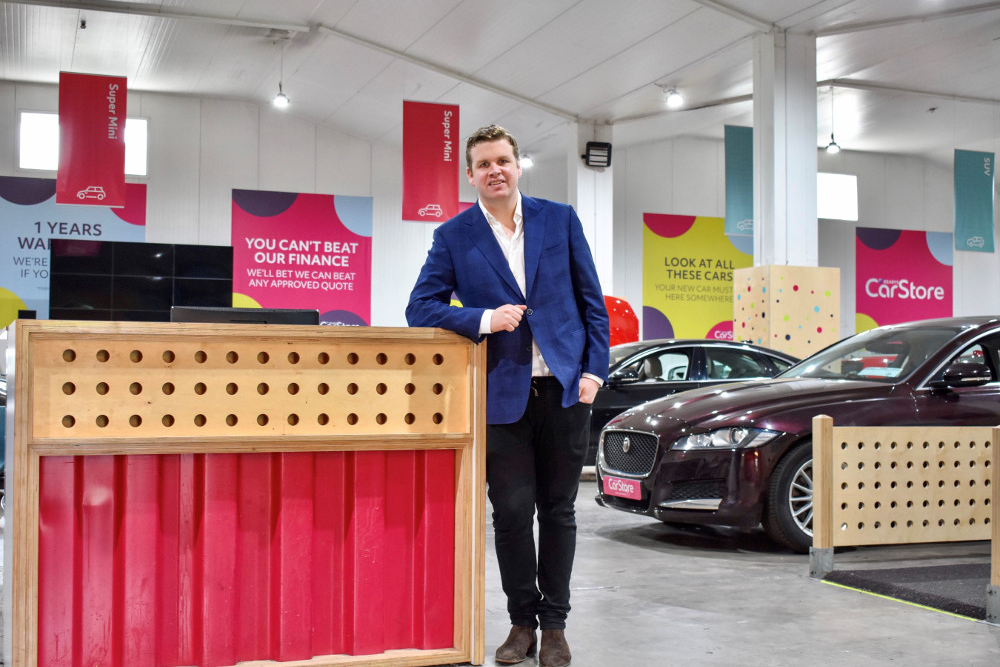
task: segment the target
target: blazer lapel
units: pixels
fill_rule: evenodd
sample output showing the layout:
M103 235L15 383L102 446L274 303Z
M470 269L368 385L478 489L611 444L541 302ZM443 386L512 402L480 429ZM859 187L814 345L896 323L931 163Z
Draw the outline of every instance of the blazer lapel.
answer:
M508 263L490 226L476 203L474 214L467 219L466 223L469 227L469 236L490 265L511 289L515 295L520 295L521 291L511 271Z
M531 294L538 268L541 251L545 236L546 217L541 212L542 208L536 200L522 195L522 207L524 238L525 283L526 297Z

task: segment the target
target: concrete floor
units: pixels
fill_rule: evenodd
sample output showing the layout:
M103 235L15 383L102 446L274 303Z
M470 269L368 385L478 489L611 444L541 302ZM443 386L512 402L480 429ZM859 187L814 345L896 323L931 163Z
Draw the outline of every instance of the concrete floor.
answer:
M870 667L879 665L997 667L1000 663L1000 627L949 615L821 583L808 577L808 557L787 552L772 544L762 533L743 534L725 530L678 530L644 518L598 507L593 500L597 484L584 480L577 505L578 547L567 636L574 656L572 667L680 666L745 667L820 665L827 667ZM988 561L989 551L986 542L943 545L865 548L836 553L837 568L882 567ZM493 548L492 530L487 521L486 606L486 665L495 665L492 653L510 630ZM522 665L532 667L538 663L531 658Z
M808 577L808 556L783 551L759 532L746 534L725 530L678 530L648 519L596 506L596 482L584 481L577 502L578 546L567 635L573 654L572 667L618 667L642 665L739 667L821 665L827 667L1000 665L1000 627L832 586ZM989 562L989 544L979 542L920 546L864 548L837 552L834 563L838 569L942 564L954 562ZM486 619L486 664L494 666L493 653L510 629L492 545L492 530L487 524ZM530 667L538 663L531 660L521 664Z

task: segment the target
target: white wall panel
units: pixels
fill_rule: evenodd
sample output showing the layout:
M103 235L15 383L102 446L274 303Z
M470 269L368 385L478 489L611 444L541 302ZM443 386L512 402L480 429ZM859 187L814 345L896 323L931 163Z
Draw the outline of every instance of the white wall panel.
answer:
M16 86L11 83L0 83L0 155L4 156L0 162L0 174L9 176L22 175L17 173L18 114L16 100Z
M316 133L316 192L324 194L372 197L372 145L368 142L327 128L319 127Z
M226 245L231 243L232 189L259 189L259 128L260 106L251 103L227 100L203 99L200 107L201 147L199 164L200 174L200 188L199 207L203 244Z
M148 131L148 160L146 241L160 243L199 244L220 244L219 240L201 224L199 217L200 184L199 177L200 135L200 100L196 98L153 94L141 94L138 105L131 104L134 96L130 95L129 115L149 118Z
M316 193L316 160L317 126L270 107L260 107L259 166L259 190L308 193Z

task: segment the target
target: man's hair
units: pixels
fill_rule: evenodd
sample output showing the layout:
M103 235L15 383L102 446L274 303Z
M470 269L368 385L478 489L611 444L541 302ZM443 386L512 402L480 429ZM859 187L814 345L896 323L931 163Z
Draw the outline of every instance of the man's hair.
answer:
M470 172L472 168L471 149L478 144L491 141L502 140L507 140L512 147L515 160L519 162L519 153L517 143L514 137L504 128L494 124L480 128L468 138L466 146L466 154L467 166Z

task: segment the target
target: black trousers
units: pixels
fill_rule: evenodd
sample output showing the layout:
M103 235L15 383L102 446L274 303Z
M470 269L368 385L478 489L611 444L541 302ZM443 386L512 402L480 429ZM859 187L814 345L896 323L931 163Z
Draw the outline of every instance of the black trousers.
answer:
M570 580L576 545L575 501L587 446L590 404L578 403L566 409L561 406L562 387L554 377L532 379L532 392L524 415L516 423L487 426L487 471L488 493L492 506L496 550L502 585L508 601L508 610L512 624L533 628L564 629L569 610ZM538 538L537 561L533 527L536 507L538 514Z

